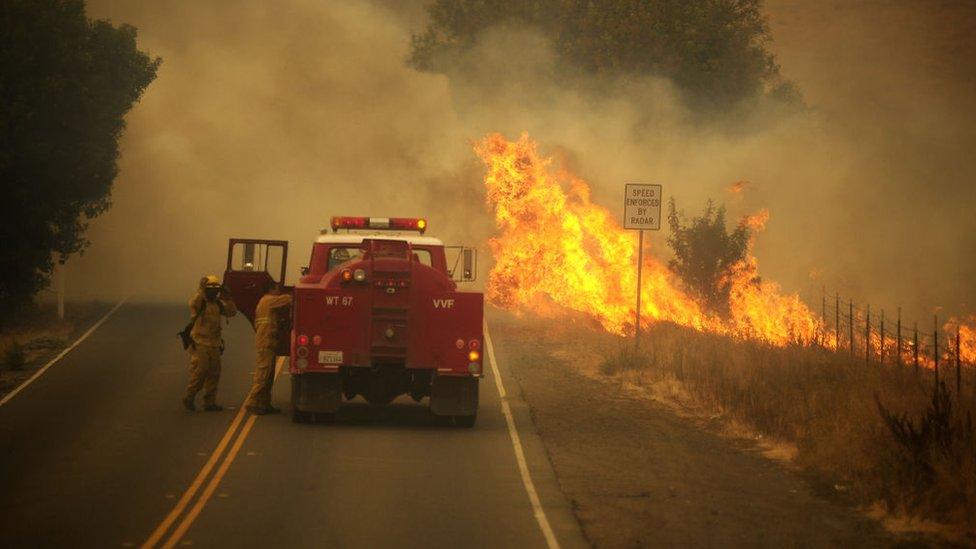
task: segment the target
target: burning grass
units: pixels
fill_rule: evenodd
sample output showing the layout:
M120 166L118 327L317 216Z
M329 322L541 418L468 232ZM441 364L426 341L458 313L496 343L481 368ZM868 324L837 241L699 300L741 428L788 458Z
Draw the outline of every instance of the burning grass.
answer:
M536 143L525 133L517 141L509 141L499 134L490 134L474 147L486 167L485 184L487 202L493 209L500 235L488 241L495 261L487 279L486 296L491 303L504 308L538 310L551 304L585 314L601 323L605 330L622 335L634 332L637 242L636 232L624 230L608 210L591 201L589 185L539 152ZM813 341L824 329L816 314L795 295L784 293L778 285L758 278L758 260L751 254L751 240L745 257L728 268L723 286L728 288L729 314L722 317L710 311L685 290L678 276L652 253L643 256L642 322L666 321L712 333L734 335L781 345ZM752 236L762 230L769 215L763 210L740 221Z
M645 337L642 351L637 353L629 343L608 351L599 366L601 373L644 386L664 383L673 385L699 405L723 415L732 423L744 425L759 435L795 446L794 463L836 489L848 493L863 505L880 502L891 515L907 515L956 525L976 534L976 431L972 422L976 411L976 376L970 368L964 372L962 400L943 384L934 392L934 373L924 370L917 374L909 367L871 365L822 349L797 346L777 347L694 331L673 325L658 324Z
M625 346L610 351L598 365L599 372L639 385L662 387L685 404L715 410L735 424L747 426L752 432L787 443L794 462L865 504L881 501L890 512L920 516L959 525L976 532L976 445L972 416L976 410L976 376L970 368L966 373L967 398L954 402L944 388L937 390L932 370L864 364L864 354L857 358L813 345L819 341L834 346L838 340L816 313L797 296L760 277L752 240L764 227L769 215L764 209L739 221L750 236L744 255L724 270L722 284L728 291L728 311L706 306L652 250L643 256L641 324L652 326L642 353ZM634 333L637 243L635 233L624 230L607 209L591 201L589 185L541 153L526 133L514 142L492 133L474 145L485 166L486 200L493 210L499 234L489 242L495 261L488 278L485 297L492 305L512 311L531 311L564 321L577 315L603 329L606 340ZM976 317L952 320L943 329L959 334L961 359L971 364L976 352ZM572 334L560 341L578 355L587 354ZM922 356L923 367L935 364ZM740 193L746 184L730 189Z

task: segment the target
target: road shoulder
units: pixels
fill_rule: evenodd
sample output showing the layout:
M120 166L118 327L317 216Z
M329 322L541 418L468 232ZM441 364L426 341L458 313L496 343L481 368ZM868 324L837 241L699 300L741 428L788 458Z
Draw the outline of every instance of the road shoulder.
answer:
M591 545L580 526L571 503L560 486L549 454L534 420L531 407L525 399L514 371L512 360L517 360L517 355L509 352L506 346L494 342L492 349L494 361L504 384L508 404L516 426L525 457L531 471L533 481L550 526L561 548L586 547Z
M76 302L67 304L65 317L62 321L57 318L54 305L49 303L39 305L38 310L32 313L21 322L6 328L0 333L0 394L0 399L4 399L8 394L17 389L60 353L71 345L114 307L115 303L103 302ZM23 353L23 364L15 367L7 363L10 345L18 345Z
M524 398L562 492L571 505L588 541L597 546L670 545L748 545L771 546L793 545L799 541L811 545L887 546L897 541L878 524L838 501L823 497L800 475L766 458L752 441L731 441L679 417L651 400L620 390L619 385L583 375L574 366L572 357L559 347L561 334L554 338L545 323L520 320L497 313L490 318L496 347L505 350L505 360Z

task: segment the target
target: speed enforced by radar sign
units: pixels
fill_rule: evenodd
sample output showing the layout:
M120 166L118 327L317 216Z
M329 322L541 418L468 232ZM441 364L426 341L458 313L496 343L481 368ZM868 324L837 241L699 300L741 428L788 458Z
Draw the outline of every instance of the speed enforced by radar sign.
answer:
M660 230L662 193L662 186L658 184L625 184L625 195L624 228L629 229L652 230Z
M624 228L638 230L637 254L637 274L635 320L635 347L639 349L641 322L641 279L643 259L644 237L644 230L660 230L662 202L662 184L646 184L632 183L625 186Z

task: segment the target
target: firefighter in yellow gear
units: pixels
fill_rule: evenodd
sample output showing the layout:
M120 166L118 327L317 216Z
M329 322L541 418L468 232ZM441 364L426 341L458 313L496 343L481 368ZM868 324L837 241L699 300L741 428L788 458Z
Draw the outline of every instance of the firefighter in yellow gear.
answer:
M202 388L204 392L204 411L219 411L223 409L216 401L217 388L220 376L223 347L221 317L231 317L237 314L237 308L232 298L215 275L210 275L201 279L198 290L189 303L191 314L192 328L190 334L193 342L190 347L191 357L191 369L190 378L183 403L188 410L195 410L195 396Z
M269 292L261 298L256 306L254 321L255 326L256 368L254 374L252 387L245 404L247 410L258 415L273 413L279 413L280 409L271 406L271 393L273 384L277 342L280 334L280 324L285 318L289 307L292 303L292 295L283 293L280 283L275 283Z

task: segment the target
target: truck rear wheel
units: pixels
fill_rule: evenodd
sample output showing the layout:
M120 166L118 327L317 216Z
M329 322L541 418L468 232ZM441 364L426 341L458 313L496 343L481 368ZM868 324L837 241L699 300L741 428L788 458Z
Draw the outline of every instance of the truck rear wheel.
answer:
M335 423L336 413L314 413L313 416L313 421L316 423L320 423L331 424Z
M431 411L436 415L448 417L453 416L457 418L474 416L477 412L478 406L479 378L471 377L435 376L431 383L430 402Z
M293 409L292 414L292 421L295 423L302 424L309 423L312 418L311 414L297 409Z

